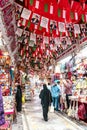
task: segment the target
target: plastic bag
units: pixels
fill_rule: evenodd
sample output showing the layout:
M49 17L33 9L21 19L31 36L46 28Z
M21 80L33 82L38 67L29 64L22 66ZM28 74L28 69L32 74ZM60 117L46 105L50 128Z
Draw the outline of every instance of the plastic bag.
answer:
M49 112L53 113L54 111L54 107L51 103L51 106L49 108Z
M22 98L22 102L24 105L25 101L25 95L23 93Z

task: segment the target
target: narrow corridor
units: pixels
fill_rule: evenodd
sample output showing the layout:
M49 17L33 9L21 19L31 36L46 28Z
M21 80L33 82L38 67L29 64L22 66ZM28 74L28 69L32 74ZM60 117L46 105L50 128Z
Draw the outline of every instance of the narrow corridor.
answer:
M87 130L87 129L86 125L85 127L80 127L80 125L76 125L76 124L65 117L59 113L57 112L53 113L49 113L48 116L49 117L48 120L49 118L48 122L46 122L43 120L42 111L42 110L39 97L37 94L32 101L27 101L23 107L23 109L22 113L17 115L17 122L15 123L13 123L12 128L12 130Z
M39 97L38 96L38 95L34 97L33 101L29 101L24 105L23 109L23 113L21 114L22 116L22 124L21 122L20 124L17 129L17 124L16 126L16 130L87 130L87 129L83 129L78 126L74 123L66 118L62 116L61 115L60 113L56 114L58 113L49 113L48 117L49 117L48 123L47 121L46 123L43 119L42 114L42 110ZM13 125L13 129L11 130L15 130L15 125ZM20 122L19 119L17 120Z

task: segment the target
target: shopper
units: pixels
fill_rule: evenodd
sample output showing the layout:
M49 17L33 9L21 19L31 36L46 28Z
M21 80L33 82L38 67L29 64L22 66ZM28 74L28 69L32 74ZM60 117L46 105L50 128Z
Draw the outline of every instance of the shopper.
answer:
M61 96L61 90L60 81L57 81L57 85L60 91L58 95L58 110L62 109L61 108L61 104L60 102Z
M66 79L66 84L64 81L65 91L66 97L67 109L69 109L70 103L69 96L72 96L72 84L70 80L68 79Z
M21 86L19 85L17 86L16 99L16 104L17 112L21 112L22 108L22 93Z
M54 110L58 111L59 109L59 104L58 100L59 102L60 89L60 87L56 84L58 83L54 83L54 84L51 88L52 98L53 102Z
M43 88L40 93L39 97L41 98L41 103L43 111L43 117L45 121L48 121L48 111L50 104L51 106L52 98L51 93L47 87L47 85L45 84L43 84Z

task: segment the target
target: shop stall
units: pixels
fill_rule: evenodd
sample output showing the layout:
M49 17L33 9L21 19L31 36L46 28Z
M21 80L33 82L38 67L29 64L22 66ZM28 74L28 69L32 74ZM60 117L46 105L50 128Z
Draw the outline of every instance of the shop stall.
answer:
M80 52L74 55L75 56L70 56L69 58L69 56L63 60L61 60L58 64L58 65L60 68L60 73L61 77L60 75L61 91L61 97L60 101L61 105L61 111L66 112L68 115L70 117L81 120L87 121L87 58L86 53L87 49L86 45L84 48L79 51ZM68 93L70 95L69 98L69 107L67 107L67 102L66 95L69 90L71 86L71 93ZM68 88L67 91L66 93L66 88Z

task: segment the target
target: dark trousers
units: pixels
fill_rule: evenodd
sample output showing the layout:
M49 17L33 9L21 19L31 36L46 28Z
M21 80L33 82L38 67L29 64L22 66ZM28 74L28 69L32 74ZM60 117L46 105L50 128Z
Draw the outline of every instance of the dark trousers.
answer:
M47 106L42 106L43 112L43 117L46 122L48 119L48 111L49 107Z
M22 110L22 102L18 101L20 102L17 102L17 107L16 105L17 111L17 112L21 112Z
M72 96L72 94L66 94L66 98L67 106L67 110L69 108L70 104L69 96Z

